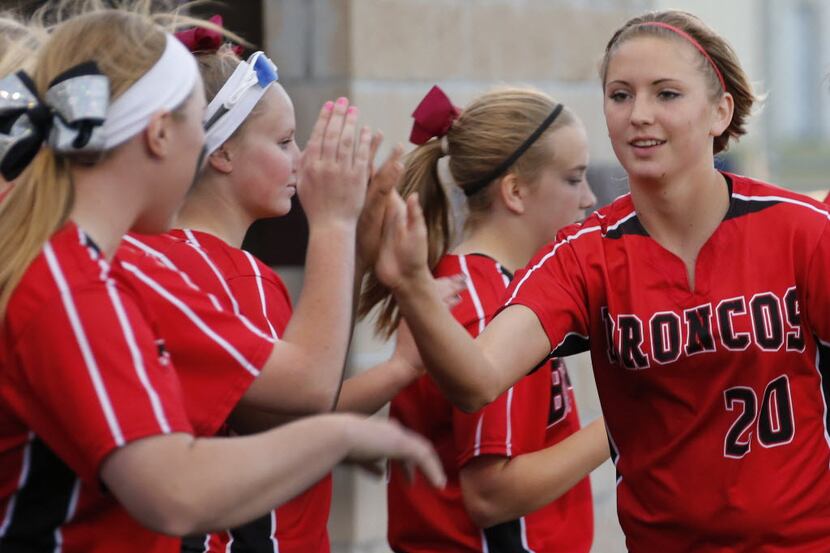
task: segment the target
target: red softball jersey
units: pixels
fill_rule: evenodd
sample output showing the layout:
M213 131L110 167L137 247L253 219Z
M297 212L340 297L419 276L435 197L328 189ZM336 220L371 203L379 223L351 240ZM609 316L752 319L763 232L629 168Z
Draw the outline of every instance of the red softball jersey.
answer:
M684 262L658 244L644 229L628 194L589 217L582 225L568 228L515 279L506 305L525 305L538 316L556 355L589 348L617 469L618 510L629 552L719 552L786 553L830 551L830 455L827 404L830 362L830 242L827 206L807 197L741 176L726 174L730 204L725 218L701 249L696 262L694 290L690 288Z
M171 266L178 268L192 280L193 284L215 297L220 304L227 305L260 335L276 339L283 334L292 313L291 301L285 285L276 273L249 253L229 245L219 238L208 233L189 230L174 230L164 236L133 236L137 246ZM269 514L241 527L224 532L183 540L182 550L188 552L234 552L326 553L330 550L327 525L331 502L332 483L330 474L303 493ZM234 397L233 405L225 412L225 419L253 380L249 379ZM212 375L216 385L227 386L222 376ZM194 383L195 387L211 389L209 384ZM184 394L188 394L188 382L183 381Z
M101 464L112 451L138 439L177 432L193 432L184 410L178 377L163 346L154 312L149 311L131 281L125 278L118 258L109 264L93 241L71 221L54 234L29 266L10 299L3 324L0 348L0 551L85 553L94 552L173 552L179 549L179 540L148 531L128 515L98 480Z
M423 376L399 393L392 402L390 416L430 440L439 454L448 477L447 487L440 491L419 478L412 484L397 466L392 466L388 488L389 523L388 530L390 544L395 551L411 553L442 552L545 552L588 553L593 539L593 515L590 483L587 477L557 500L526 516L485 529L477 528L464 508L458 471L479 456L513 457L543 449L561 441L580 428L574 395L564 363L555 358L545 362L482 410L469 414L453 407L428 376ZM462 300L453 310L453 315L473 336L477 336L504 302L504 295L512 275L493 259L483 255L445 255L434 270L436 277L465 274L468 289L461 294Z
M115 255L127 277L134 285L143 303L157 315L159 333L164 339L162 345L173 361L180 381L187 414L197 436L214 436L222 429L229 415L267 361L273 349L275 338L263 332L249 320L234 310L230 302L204 291L196 285L191 277L168 259L160 257L151 249L133 235L127 235ZM156 239L162 241L169 240L162 235Z

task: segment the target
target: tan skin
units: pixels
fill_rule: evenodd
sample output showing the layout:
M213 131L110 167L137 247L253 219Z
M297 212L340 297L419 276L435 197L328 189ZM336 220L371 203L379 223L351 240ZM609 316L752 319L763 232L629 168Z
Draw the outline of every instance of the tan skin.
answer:
M294 138L295 122L293 104L284 89L277 83L267 91L243 126L208 158L208 167L182 209L176 224L182 227L210 233L239 249L247 230L256 219L286 215L291 208L291 198L298 189L311 228L303 291L297 309L280 340L275 345L274 363L269 363L243 397L230 418L231 425L240 433L264 430L297 415L328 411L337 400L337 410L371 414L387 403L392 396L422 373L412 340L400 340L396 353L391 359L347 380L337 399L351 328L348 300L352 281L343 278L344 272L333 271L319 264L350 252L327 233L321 233L331 219L331 210L320 208L321 199L307 196L303 185L306 169ZM372 179L366 204L361 213L357 233L357 265L370 266L375 260L387 195L401 175L401 148L396 148ZM334 107L355 120L358 108L343 105ZM328 351L321 347L321 336L328 336ZM373 141L372 150L376 150L380 136ZM450 295L457 293L460 286L453 288ZM344 238L354 241L354 233Z
M690 289L694 289L695 265L698 253L724 217L729 205L728 191L724 177L713 168L711 141L698 138L719 136L728 126L734 109L732 96L725 92L717 102L712 102L709 82L693 70L701 55L687 42L655 37L641 37L623 43L616 51L606 77L604 110L609 133L615 152L628 171L632 197L642 224L659 244L679 257L686 266ZM646 139L658 139L659 145L648 147L638 146ZM649 64L641 63L648 56Z
M483 253L497 260L512 273L525 266L535 252L555 235L559 228L582 219L596 200L585 177L588 161L587 140L583 126L576 122L546 135L541 139L551 151L549 163L531 184L511 172L494 185L496 196L490 209L453 252L457 254ZM603 419L599 419L567 439L563 447L549 448L509 458L491 455L476 457L463 466L459 473L464 504L474 523L482 529L524 516L554 501L609 457Z
M319 480L334 464L345 459L360 463L370 463L384 457L400 458L411 469L417 465L436 485L443 485L443 474L433 449L421 438L385 421L365 420L349 415L325 415L308 418L265 433L242 438L202 439L183 433L159 435L130 442L111 453L102 463L99 477L108 491L140 522L155 531L180 536L235 526L260 516ZM70 217L89 234L111 259L124 233L130 230L146 233L164 232L168 228L189 187L204 140L202 125L205 101L200 82L183 108L174 113L160 112L152 117L148 127L93 166L71 165L76 200Z
M699 251L714 231L726 210L726 184L714 168L712 140L727 128L734 109L730 94L711 95L709 76L703 72L691 46L672 39L636 37L625 42L611 55L605 89L605 112L613 147L629 176L633 202L651 235L664 247L679 256L686 264L691 287L694 283L693 268ZM400 201L385 233L386 243L376 269L379 278L393 290L429 372L446 396L462 409L473 411L493 400L528 371L551 350L551 345L536 315L527 307L516 305L503 310L474 342L442 308L427 284L429 271L426 266L425 233L419 208L411 199L405 207ZM682 86L683 103L676 112L660 103L675 90L667 85ZM629 86L631 98L612 104L610 97L616 86ZM659 145L643 152L630 142L645 137L658 138Z

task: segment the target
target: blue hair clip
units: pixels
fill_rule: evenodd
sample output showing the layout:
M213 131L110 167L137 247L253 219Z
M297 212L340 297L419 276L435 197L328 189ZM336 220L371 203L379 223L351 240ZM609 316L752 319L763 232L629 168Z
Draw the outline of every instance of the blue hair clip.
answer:
M254 68L260 87L265 87L278 80L278 71L276 66L269 58L264 55L259 55L254 63Z

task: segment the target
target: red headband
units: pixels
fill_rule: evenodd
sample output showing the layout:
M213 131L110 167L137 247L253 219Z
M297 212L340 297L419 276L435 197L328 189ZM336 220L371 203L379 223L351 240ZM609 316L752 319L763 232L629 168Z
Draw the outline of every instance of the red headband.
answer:
M199 27L195 27L179 31L174 34L192 53L207 52L217 52L225 42L222 34L216 30ZM223 27L223 20L222 16L217 14L210 18L209 22L221 28ZM240 56L244 50L240 45L233 45L233 52Z
M417 145L422 145L432 138L445 136L455 120L460 116L461 110L451 102L441 88L436 85L431 88L412 113L414 120L413 126L410 136L410 142Z
M726 84L721 72L713 60L705 49L696 39L686 32L679 28L663 22L655 21L649 21L638 24L638 26L654 26L667 29L687 40L691 44L705 57L715 72L722 86L723 91L727 92Z

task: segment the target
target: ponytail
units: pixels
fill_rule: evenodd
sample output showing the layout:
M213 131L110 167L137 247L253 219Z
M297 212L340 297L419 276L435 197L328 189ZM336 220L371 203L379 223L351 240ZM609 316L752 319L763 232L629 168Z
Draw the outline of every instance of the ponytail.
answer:
M398 191L402 197L406 198L414 193L418 194L427 229L428 251L428 262L430 269L434 269L440 259L448 253L452 240L452 219L450 201L440 181L438 173L438 162L443 155L440 140L432 140L416 148L407 158L404 173ZM387 338L393 334L400 320L400 314L390 292L373 274L368 274L361 296L358 315L362 319L377 305L381 305L376 322L376 332Z
M37 257L48 238L66 222L73 202L73 190L69 174L67 158L57 157L49 148L43 148L23 175L0 205L0 291L0 312L4 316L11 295L32 261Z

